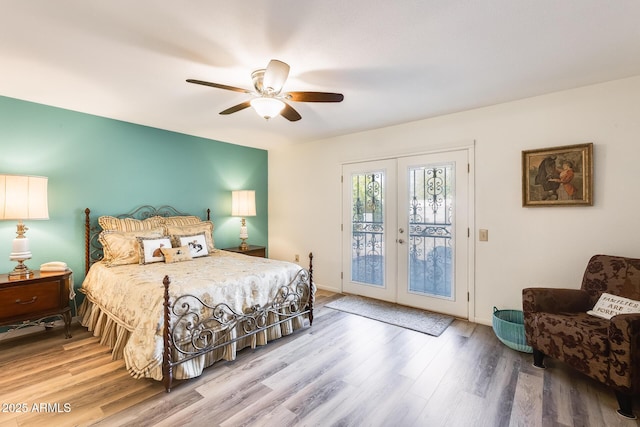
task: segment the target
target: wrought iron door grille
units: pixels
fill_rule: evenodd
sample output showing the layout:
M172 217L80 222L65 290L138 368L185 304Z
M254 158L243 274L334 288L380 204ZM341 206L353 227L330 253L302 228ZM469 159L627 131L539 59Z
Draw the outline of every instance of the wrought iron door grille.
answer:
M352 175L352 238L351 242L352 250L352 258L351 281L380 286L384 286L384 258L385 254L384 239L384 173L380 171Z
M409 225L409 291L449 298L453 298L453 258L452 237L453 217L453 183L454 169L452 164L425 167L415 167L409 169L410 190Z

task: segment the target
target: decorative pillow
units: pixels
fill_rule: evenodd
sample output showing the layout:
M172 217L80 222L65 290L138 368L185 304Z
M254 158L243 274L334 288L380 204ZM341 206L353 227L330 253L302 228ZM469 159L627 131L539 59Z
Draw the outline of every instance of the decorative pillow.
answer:
M214 227L213 223L210 221L201 221L201 223L181 226L167 226L165 231L167 235L176 236L186 236L190 235L203 234L205 235L208 253L212 253L214 250L214 240L212 235Z
M194 224L198 224L203 221L199 217L195 216L174 216L170 217L161 217L162 224L166 226L182 226Z
M164 256L165 263L171 263L192 260L192 257L188 246L180 246L182 247L170 248L161 248L161 251Z
M606 319L610 319L614 316L619 314L640 313L640 301L637 301L623 297L607 293L602 293L599 299L593 309L587 312L588 314Z
M121 231L125 232L147 230L164 226L161 222L161 217L156 216L142 220L131 218L118 218L111 216L102 216L98 218L98 223L104 231Z
M157 262L164 262L164 256L161 249L165 248L170 248L172 247L170 238L166 236L158 238L146 238L138 237L137 239L140 244L139 263L142 264L147 264Z
M114 231L102 231L99 235L98 240L103 248L103 261L108 267L127 264L135 264L139 263L139 244L137 237L155 238L162 237L164 232L163 228L149 229L151 230L126 232Z
M207 247L206 237L204 233L192 235L176 235L172 236L177 246L188 246L191 256L194 258L209 255L208 245Z

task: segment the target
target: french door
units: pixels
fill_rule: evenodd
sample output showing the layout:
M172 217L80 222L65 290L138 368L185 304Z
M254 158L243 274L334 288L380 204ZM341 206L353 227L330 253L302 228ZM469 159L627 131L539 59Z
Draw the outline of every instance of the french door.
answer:
M469 225L468 150L459 150L449 152L343 165L343 292L350 293L468 318L468 229Z

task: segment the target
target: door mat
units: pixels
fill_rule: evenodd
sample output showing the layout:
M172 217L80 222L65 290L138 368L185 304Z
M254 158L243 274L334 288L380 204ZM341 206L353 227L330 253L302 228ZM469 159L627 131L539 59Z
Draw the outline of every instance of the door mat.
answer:
M346 312L379 321L409 329L437 337L443 333L452 322L454 318L450 316L378 300L359 296L347 295L324 305L325 307Z

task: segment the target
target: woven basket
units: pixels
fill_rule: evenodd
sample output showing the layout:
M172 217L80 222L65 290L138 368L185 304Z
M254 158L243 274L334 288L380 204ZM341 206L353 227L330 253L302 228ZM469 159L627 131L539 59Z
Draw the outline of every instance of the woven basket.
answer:
M532 353L532 348L528 345L525 337L524 326L523 312L519 310L499 310L494 306L493 321L493 329L498 339L507 346L515 350L527 353Z

